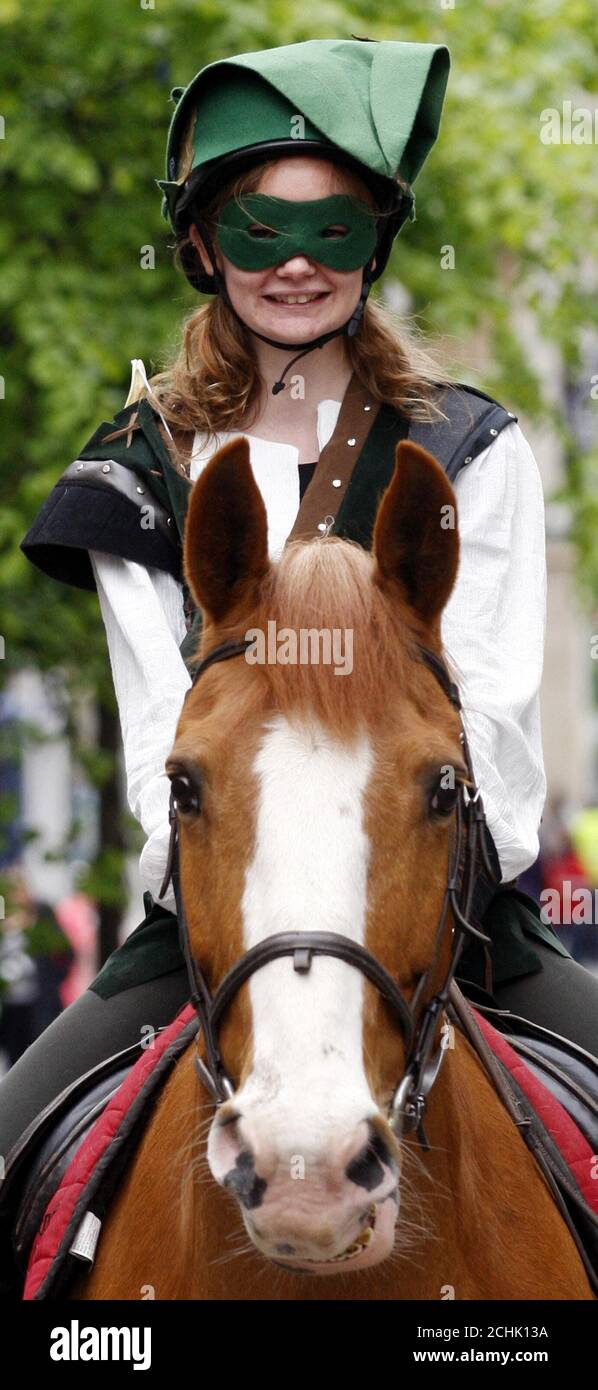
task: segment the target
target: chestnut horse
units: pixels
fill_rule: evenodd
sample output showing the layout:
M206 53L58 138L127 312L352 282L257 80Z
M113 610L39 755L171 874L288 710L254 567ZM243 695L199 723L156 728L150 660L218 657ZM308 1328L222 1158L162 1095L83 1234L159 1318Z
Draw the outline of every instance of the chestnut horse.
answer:
M268 559L266 511L250 468L247 440L235 438L213 458L192 490L184 555L188 584L204 615L201 654L274 623L279 638L314 629L353 635L352 663L230 660L209 667L187 695L167 769L174 786L180 830L181 877L191 948L213 990L243 953L279 931L336 932L366 948L398 982L407 1001L434 961L455 828L455 801L442 793L447 768L466 778L458 713L418 653L419 645L442 657L440 619L456 577L459 547L455 495L436 461L414 444L399 444L394 475L378 509L372 552L337 537L289 544L276 564ZM74 1296L89 1299L360 1300L458 1299L590 1299L592 1294L576 1247L525 1144L465 1037L457 1029L430 1097L426 1123L429 1152L411 1135L397 1140L388 1110L405 1062L405 1043L396 1018L376 986L348 961L318 954L305 974L288 957L269 960L240 987L226 1012L220 1036L222 1054L237 1089L217 1109L195 1071L195 1044L180 1057L160 1097L105 1222L93 1270L80 1279ZM452 946L449 914L439 954L445 970Z

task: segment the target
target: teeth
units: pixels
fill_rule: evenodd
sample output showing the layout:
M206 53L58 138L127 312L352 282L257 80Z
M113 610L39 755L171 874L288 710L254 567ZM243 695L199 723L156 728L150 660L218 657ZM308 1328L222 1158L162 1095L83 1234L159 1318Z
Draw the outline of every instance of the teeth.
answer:
M275 296L269 296L277 302L288 304L303 304L311 302L319 297L319 291L318 293L299 295Z
M376 1206L372 1203L369 1213L370 1223L347 1249L324 1263L331 1263L344 1262L356 1256L368 1247L373 1237L376 1217Z
M354 1257L360 1253L369 1246L374 1234L374 1228L370 1225L359 1236L345 1251L328 1261L329 1263L342 1262Z

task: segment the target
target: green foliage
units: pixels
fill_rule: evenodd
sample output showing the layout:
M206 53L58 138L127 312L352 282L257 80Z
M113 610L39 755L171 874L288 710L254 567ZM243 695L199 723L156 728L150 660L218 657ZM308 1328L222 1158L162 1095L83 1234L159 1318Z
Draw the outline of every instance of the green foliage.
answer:
M587 598L588 606L595 605L598 590L598 448L586 453L573 455L567 485L562 489L561 498L572 506L573 512L572 538L577 548L580 591ZM598 704L598 672L594 672L595 704Z
M108 906L125 908L127 896L122 873L123 864L122 853L111 846L107 846L98 854L93 862L82 872L77 886L79 891Z
M42 908L32 925L25 929L24 936L28 953L32 956L60 956L69 955L72 949L69 940L58 924L52 912Z

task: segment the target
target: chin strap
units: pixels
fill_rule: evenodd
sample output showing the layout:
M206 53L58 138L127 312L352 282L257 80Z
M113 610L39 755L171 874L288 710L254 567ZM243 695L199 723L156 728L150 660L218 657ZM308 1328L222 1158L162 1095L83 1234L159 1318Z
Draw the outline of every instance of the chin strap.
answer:
M284 378L298 360L316 348L321 348L328 342L337 336L342 335L346 329L346 324L341 327L325 334L303 346L299 352L288 362L280 376L272 386L272 394L276 395L286 388L286 384ZM286 350L290 347L294 348L299 345L278 342L258 333L254 330L250 330L263 341L275 347Z
M291 343L273 339L249 327L241 317L231 302L224 279L217 265L213 244L204 223L196 218L195 223L199 228L211 261L216 293L220 294L239 323L260 340L282 351L298 349L296 355L288 362L280 376L272 385L272 395L278 395L286 386L285 377L295 363L302 357L313 350L322 347L337 336L354 337L358 330L372 283L373 255L364 268L361 292L358 302L350 318L338 328L305 343Z

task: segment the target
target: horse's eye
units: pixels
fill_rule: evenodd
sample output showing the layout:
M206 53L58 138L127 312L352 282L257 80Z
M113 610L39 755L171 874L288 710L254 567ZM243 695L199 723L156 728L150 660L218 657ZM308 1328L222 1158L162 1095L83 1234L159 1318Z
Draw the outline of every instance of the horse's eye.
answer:
M177 810L185 814L198 814L200 810L200 790L197 784L186 774L179 773L171 775L170 782Z
M433 787L429 802L429 809L431 816L442 819L447 818L454 812L457 804L460 789L458 785L444 787L441 780Z

